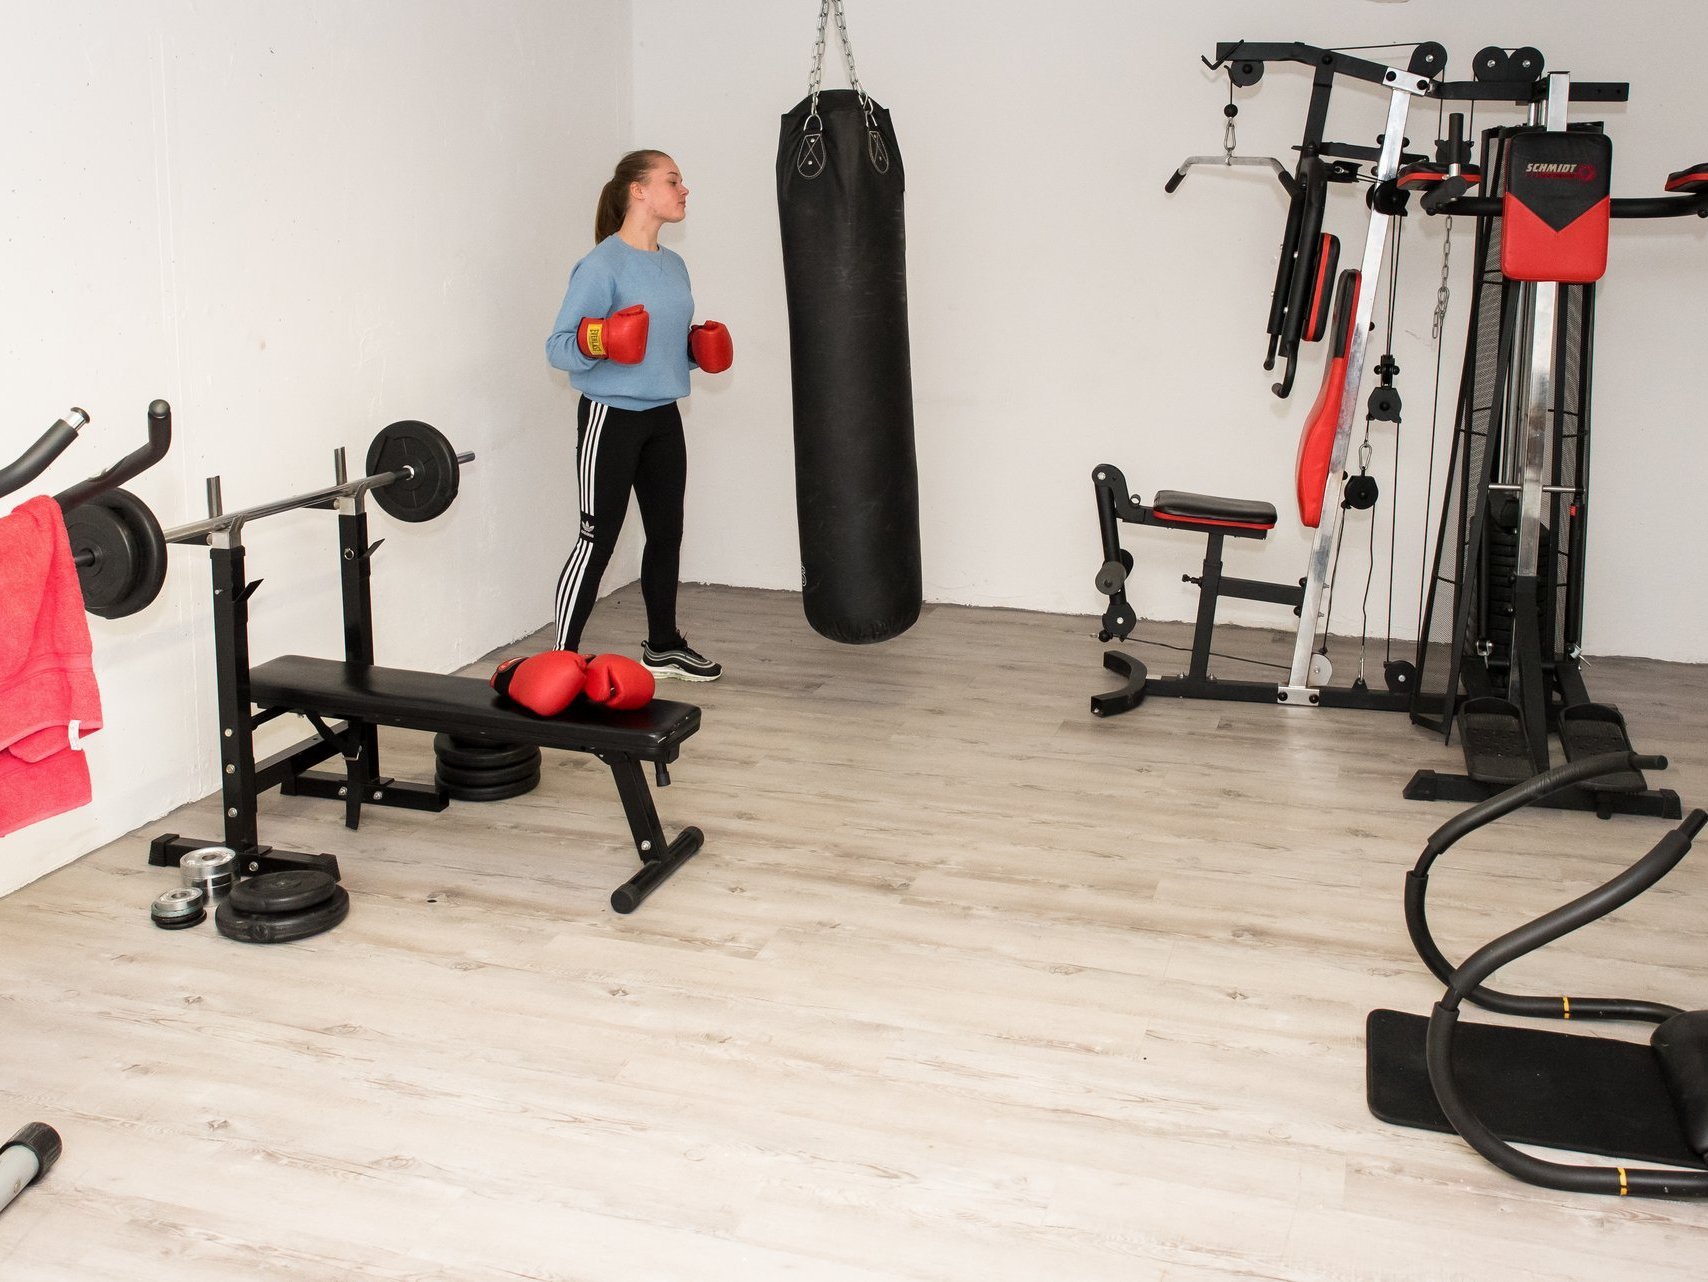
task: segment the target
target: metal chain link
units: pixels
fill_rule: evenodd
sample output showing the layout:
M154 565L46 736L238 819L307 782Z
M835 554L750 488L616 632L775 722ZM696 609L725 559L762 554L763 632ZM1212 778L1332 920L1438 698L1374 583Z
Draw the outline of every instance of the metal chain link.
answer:
M817 116L817 103L821 86L828 20L833 7L835 12L838 36L842 47L850 83L856 94L867 120L868 126L872 125L872 106L861 85L857 73L850 40L847 31L843 0L821 0L813 65L809 82L809 120Z
M1453 222L1451 215L1446 217L1441 277L1437 293L1432 328L1432 340L1439 340L1443 328L1450 298L1449 277L1452 226Z

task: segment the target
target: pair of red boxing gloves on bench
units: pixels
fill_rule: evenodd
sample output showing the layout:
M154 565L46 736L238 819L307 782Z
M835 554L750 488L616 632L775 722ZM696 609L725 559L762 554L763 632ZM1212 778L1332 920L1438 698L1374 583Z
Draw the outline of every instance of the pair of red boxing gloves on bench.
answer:
M645 358L650 318L644 307L636 304L602 318L583 317L577 328L577 344L582 353L592 359L609 359L619 364L638 364ZM727 328L718 322L709 321L693 326L689 332L689 349L692 360L705 372L713 375L726 371L733 363L733 343Z
M551 717L565 712L579 697L591 704L617 710L635 710L646 706L653 699L656 685L654 675L635 660L618 654L583 655L572 651L554 650L505 660L494 673L489 682L499 694L538 716Z

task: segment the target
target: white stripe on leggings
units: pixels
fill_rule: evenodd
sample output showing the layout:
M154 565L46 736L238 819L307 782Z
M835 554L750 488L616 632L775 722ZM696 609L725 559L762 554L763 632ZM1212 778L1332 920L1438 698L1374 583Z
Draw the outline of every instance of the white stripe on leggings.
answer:
M580 538L580 516L594 512L594 480L597 468L596 458L608 407L602 403L590 402L589 415L578 462L578 497L579 507L574 548L560 576L554 599L554 607L557 618L556 640L558 648L565 648L566 630L576 597L581 588L592 549L592 541Z

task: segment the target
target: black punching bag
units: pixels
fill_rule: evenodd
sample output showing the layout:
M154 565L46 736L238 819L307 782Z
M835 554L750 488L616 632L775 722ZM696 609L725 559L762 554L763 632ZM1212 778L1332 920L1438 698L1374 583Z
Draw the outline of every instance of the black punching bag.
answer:
M790 328L798 518L805 615L815 631L836 642L869 643L894 638L916 622L923 602L906 292L903 169L888 111L855 90L827 90L808 97L783 117L777 165L778 197Z

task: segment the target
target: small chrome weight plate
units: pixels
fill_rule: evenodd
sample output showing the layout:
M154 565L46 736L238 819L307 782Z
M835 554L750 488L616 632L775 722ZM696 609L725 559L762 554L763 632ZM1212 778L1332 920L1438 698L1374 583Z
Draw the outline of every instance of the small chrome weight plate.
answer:
M230 891L235 875L235 852L227 847L211 846L189 851L182 856L179 865L183 884L188 887L200 887L209 898L221 898Z
M181 929L198 924L206 918L205 906L206 897L199 887L179 887L164 892L156 898L151 907L151 917L156 925L166 929Z

